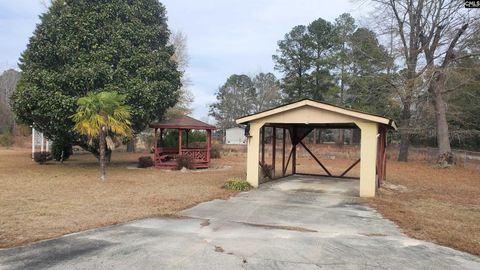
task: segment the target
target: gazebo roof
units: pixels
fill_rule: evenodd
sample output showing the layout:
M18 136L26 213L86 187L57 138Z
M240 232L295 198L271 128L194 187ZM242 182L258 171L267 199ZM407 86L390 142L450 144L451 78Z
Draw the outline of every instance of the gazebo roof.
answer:
M181 116L181 117L165 120L158 122L151 123L149 126L152 128L176 129L188 129L207 130L211 130L216 129L216 127L212 125L205 123L201 121L188 116Z

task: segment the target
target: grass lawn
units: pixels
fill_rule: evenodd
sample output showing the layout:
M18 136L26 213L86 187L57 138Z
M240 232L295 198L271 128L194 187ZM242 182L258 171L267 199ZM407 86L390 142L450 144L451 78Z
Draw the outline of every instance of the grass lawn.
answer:
M138 153L113 153L111 165L107 168L107 180L102 184L100 177L97 160L90 154L77 154L63 164L51 162L41 166L32 161L27 150L0 150L0 248L10 247L87 229L124 222L140 218L174 214L178 211L204 201L228 197L234 193L222 188L223 183L231 176L243 177L245 172L244 163L229 159L214 160L212 165L222 165L231 166L227 169L195 172L165 171L153 169L126 169L142 155Z

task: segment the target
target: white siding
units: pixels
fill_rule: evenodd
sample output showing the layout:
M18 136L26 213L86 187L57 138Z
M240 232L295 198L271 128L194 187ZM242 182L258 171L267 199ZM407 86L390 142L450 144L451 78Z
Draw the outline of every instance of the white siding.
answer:
M244 132L245 132L243 128L236 127L234 128L226 129L225 144L246 144L246 142L247 138L245 137Z

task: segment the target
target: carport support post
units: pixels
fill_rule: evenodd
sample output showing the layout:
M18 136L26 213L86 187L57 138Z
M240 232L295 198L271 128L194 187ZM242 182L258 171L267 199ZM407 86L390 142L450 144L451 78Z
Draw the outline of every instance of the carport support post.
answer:
M249 130L250 135L247 140L247 181L254 187L258 187L259 183L259 156L260 148L259 150L260 142L260 130L263 123L259 123L252 122L250 125L250 132Z
M283 128L282 141L282 176L285 176L285 155L286 139L286 130L287 129Z
M292 147L292 174L296 174L296 152L297 144L296 139L297 141L297 136L296 127L293 127L292 131L293 133L291 137Z
M261 129L261 162L263 166L265 163L265 128L264 125Z
M275 174L276 152L276 127L272 127L273 131L272 129L272 178L275 178Z
M360 155L361 159L360 170L360 197L374 197L375 195L377 185L376 184L376 169L377 149L377 145L378 123L368 123L356 122L357 126L361 129L361 151Z

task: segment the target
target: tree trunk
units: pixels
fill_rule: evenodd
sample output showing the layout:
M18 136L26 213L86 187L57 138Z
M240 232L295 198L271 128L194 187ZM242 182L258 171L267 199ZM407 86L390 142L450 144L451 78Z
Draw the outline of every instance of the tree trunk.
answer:
M136 137L135 136L131 136L133 137L128 141L127 146L127 152L135 152Z
M105 156L106 150L106 136L105 127L102 127L102 129L100 133L99 143L100 153L100 162L101 180L104 181L105 181L106 169L106 154Z
M407 130L401 129L400 130L400 146L399 150L398 161L407 162L408 160L409 149L410 143L410 135Z
M344 144L344 130L342 129L338 129L336 133L337 133L336 144L339 146L343 146Z
M435 112L436 123L437 131L438 159L437 161L440 166L445 166L453 164L453 156L450 143L448 125L446 115L446 106L442 94L445 83L446 78L444 72L437 72L435 77L430 84L429 90L433 97Z
M410 144L410 135L409 126L411 113L410 112L410 104L408 103L404 103L404 107L402 113L402 117L399 131L400 133L400 146L398 160L399 161L407 162L408 160L408 152Z

